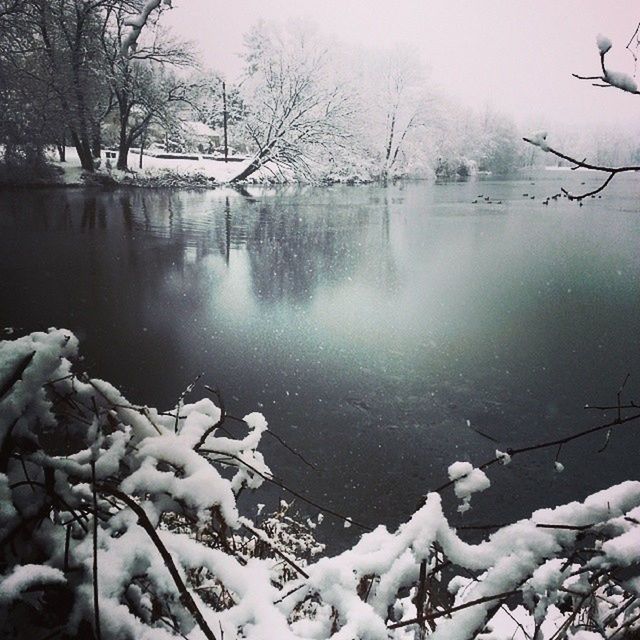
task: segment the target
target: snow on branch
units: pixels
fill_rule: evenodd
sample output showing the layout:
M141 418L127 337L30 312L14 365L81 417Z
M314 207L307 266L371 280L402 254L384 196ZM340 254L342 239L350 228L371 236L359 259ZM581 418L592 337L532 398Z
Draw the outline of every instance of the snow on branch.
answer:
M607 639L640 628L640 482L625 482L568 505L536 511L531 517L501 528L475 545L463 540L445 516L440 495L431 491L416 512L394 531L382 525L364 534L353 547L334 557L316 557L324 550L313 535L322 518L299 517L284 500L276 512L253 518L236 502L239 494L273 477L258 448L269 427L260 413L235 419L208 398L188 403L183 393L169 412L131 404L110 383L74 374L72 363L78 356L78 341L69 331L52 329L0 344L0 625L13 638L39 638L51 635L113 639L171 640L187 637L222 640L325 639L409 640L429 633L434 640L464 640L475 636L497 640L579 636L585 628L606 630ZM587 434L640 419L638 412L624 418L620 396L616 421L550 442L497 452L495 459L478 467L462 461L449 466L449 484L463 501L491 485L483 469L530 450L560 446ZM233 420L242 433L225 428L225 420Z
M152 12L163 4L171 8L172 0L147 0L139 13L126 19L124 23L130 29L123 39L121 51L124 56L129 55L130 51L135 51L137 41L142 30L146 24Z
M602 192L619 173L640 172L640 166L629 165L616 167L599 165L588 162L586 158L581 160L551 147L547 141L547 132L541 132L522 139L526 142L539 148L543 151L571 163L573 169L581 168L606 174L604 180L597 188L579 194L571 193L564 188L560 190L571 200L579 201ZM577 79L590 81L597 87L612 87L631 94L640 95L637 82L632 76L624 72L608 69L606 63L606 57L613 47L611 39L600 33L596 39L596 43L600 58L601 74L588 76L573 74ZM626 47L631 53L637 64L637 56L634 50L638 49L640 27L639 23ZM563 466L559 463L559 469Z
M631 76L624 72L607 69L605 62L606 54L612 49L613 45L612 41L606 36L599 34L596 41L599 52L602 74L603 75L587 76L576 74L571 74L577 79L593 81L594 86L603 87L613 87L631 94L640 94L636 80Z
M586 161L586 159L580 160L555 149L548 145L546 139L547 133L539 133L529 137L524 137L523 140L528 143L538 147L543 151L551 154L572 164L572 169L582 168L594 171L609 174L600 186L592 190L579 194L572 194L562 187L562 192L571 200L581 200L594 195L604 190L609 184L615 176L621 173L640 172L640 165L633 165L614 167L594 164Z
M460 498L462 501L458 508L459 513L463 513L470 509L470 502L472 494L483 491L490 487L490 480L482 470L473 467L472 463L466 462L455 462L449 466L448 471L449 478L454 484L454 490L456 497Z

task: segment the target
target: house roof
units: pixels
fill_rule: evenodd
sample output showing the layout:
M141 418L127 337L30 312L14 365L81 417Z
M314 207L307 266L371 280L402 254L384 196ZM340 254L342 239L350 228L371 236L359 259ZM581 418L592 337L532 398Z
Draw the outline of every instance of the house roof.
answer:
M206 124L201 122L195 121L185 121L183 124L184 126L190 133L199 137L212 137L217 135L216 131Z

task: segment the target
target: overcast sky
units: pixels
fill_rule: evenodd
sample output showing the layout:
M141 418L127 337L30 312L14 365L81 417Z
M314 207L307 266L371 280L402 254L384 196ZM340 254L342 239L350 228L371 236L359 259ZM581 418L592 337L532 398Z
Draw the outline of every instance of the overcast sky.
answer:
M430 71L432 80L445 92L463 103L483 109L488 106L522 121L539 116L558 123L637 124L640 113L640 96L626 95L613 89L599 89L571 77L572 72L587 74L597 73L599 68L595 37L601 32L613 39L614 47L610 54L611 67L633 73L633 59L624 49L640 18L640 2L629 0L465 0L258 0L175 0L166 21L180 35L193 41L199 48L207 64L233 78L241 70L238 55L242 48L242 36L253 23L260 19L283 22L302 19L316 25L321 32L347 42L378 48L388 48L404 43L416 48Z

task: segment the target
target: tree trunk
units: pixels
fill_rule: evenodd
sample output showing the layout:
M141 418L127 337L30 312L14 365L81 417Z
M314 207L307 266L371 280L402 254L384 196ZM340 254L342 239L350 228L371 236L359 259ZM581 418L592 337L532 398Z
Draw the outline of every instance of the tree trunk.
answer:
M101 133L99 124L94 124L92 128L92 149L93 157L97 159L101 157L102 146L101 141Z
M228 130L227 132L228 124L228 114L227 110L226 89L226 83L224 82L222 83L223 93L223 116L224 138L224 159L225 163L228 162Z
M260 168L262 167L263 163L259 157L256 157L251 163L236 176L229 181L233 183L238 182L245 179L254 173Z
M128 117L121 115L120 122L119 142L117 164L117 169L127 171L128 169L128 155L130 147L130 141L127 132L127 123Z
M396 111L394 108L390 121L390 125L386 147L385 154L384 165L381 174L383 183L386 184L389 177L391 167L390 158L391 160L393 142L394 140L396 120Z
M125 133L124 137L121 135L119 142L117 163L116 168L123 171L128 171L128 156L130 145L128 138Z
M78 154L82 168L87 171L94 172L95 168L94 159L92 153L91 147L88 141L85 137L80 137L76 131L72 131L72 139Z
M60 140L56 144L57 149L59 156L59 162L66 162L66 133L64 128L63 128Z
M146 128L145 131L141 137L140 139L139 160L139 169L143 169L143 152L146 140Z
M128 134L129 113L130 109L126 95L126 94L118 96L119 108L119 125L120 123L119 138L118 155L116 167L120 170L127 171L128 169L128 155L131 144L131 140Z

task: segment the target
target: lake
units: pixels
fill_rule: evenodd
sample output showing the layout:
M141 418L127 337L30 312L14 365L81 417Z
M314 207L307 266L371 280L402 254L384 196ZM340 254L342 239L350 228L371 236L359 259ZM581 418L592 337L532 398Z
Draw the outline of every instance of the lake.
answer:
M612 403L627 373L626 399L638 398L640 385L640 181L620 177L600 198L588 199L582 207L565 199L541 203L565 185L585 190L598 184L585 172L548 171L516 180L491 180L441 185L425 182L380 186L289 187L207 191L58 189L0 191L0 328L12 327L15 336L52 326L66 327L79 335L86 370L119 386L132 402L170 408L195 375L204 371L202 382L221 389L231 414L262 411L275 431L318 467L313 471L274 440L264 441L267 460L285 483L364 523L394 525L408 517L422 494L446 480L446 467L455 460L485 461L499 450L560 437L610 419L614 414L585 410L584 404ZM491 469L492 489L473 499L471 512L456 515L454 498L444 500L457 524L489 523L527 515L532 508L573 499L626 478L638 478L639 435L625 426L614 432L604 452L605 434L571 443L559 453L565 472L554 471L555 450L514 459L510 466ZM354 533L326 520L318 534L340 545ZM207 395L201 387L191 397Z

